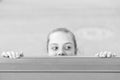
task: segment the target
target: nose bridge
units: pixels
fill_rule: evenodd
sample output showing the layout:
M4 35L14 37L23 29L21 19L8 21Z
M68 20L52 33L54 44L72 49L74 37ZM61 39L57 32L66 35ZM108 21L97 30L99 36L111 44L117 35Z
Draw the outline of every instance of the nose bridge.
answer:
M64 51L62 47L59 51L59 53L63 53Z

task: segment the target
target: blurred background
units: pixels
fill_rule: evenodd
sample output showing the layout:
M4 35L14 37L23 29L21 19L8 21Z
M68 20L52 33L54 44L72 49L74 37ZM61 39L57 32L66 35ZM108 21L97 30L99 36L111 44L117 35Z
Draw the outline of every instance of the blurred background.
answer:
M118 0L0 0L0 53L3 51L8 51L12 50L17 51L21 51L21 49L24 53L25 57L36 57L45 56L47 55L46 48L47 34L52 30L59 27L65 27L71 30L76 36L79 50L78 55L79 56L94 56L97 52L104 51L109 51L117 53L118 57L120 54L120 5L120 1Z

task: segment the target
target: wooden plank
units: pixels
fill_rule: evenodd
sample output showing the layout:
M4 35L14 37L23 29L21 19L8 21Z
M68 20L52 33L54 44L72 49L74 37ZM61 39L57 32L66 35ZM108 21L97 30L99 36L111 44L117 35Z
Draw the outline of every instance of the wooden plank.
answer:
M0 76L0 80L120 80L120 74L118 73L1 73Z
M120 58L111 58L105 59L99 58L95 58L89 57L91 58L85 57L43 57L39 58L29 58L25 59L27 58L20 59L14 60L16 59L0 59L0 72L11 72L20 73L24 72L25 73L29 72L34 73L34 72L38 73L43 72L41 73L45 72L62 73L60 72L64 73L69 72L74 73L85 72L89 73L88 72L92 73L90 72L97 73L104 72L108 73L112 72L113 74L113 72L118 73L120 72Z
M120 80L120 58L116 57L117 58L111 58L103 59L105 58L81 57L43 57L39 58L31 58L15 59L0 59L0 80L115 80Z

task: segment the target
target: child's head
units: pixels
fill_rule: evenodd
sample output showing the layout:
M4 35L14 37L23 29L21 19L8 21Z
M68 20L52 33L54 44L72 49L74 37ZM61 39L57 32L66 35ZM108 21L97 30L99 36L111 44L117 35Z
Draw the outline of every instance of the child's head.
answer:
M73 33L67 29L65 28L58 28L49 33L47 41L47 51L50 57L51 56L72 56L77 54L77 46L75 37Z

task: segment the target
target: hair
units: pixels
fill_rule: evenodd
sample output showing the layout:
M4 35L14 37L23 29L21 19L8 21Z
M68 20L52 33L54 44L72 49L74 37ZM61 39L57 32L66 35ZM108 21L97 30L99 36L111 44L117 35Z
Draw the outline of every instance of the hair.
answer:
M72 37L74 43L75 51L75 56L77 53L77 45L75 35L69 30L65 28L57 28L53 30L48 34L47 39L47 53L48 51L48 46L50 39L49 40L50 35L56 32L60 32L69 33L73 36Z

